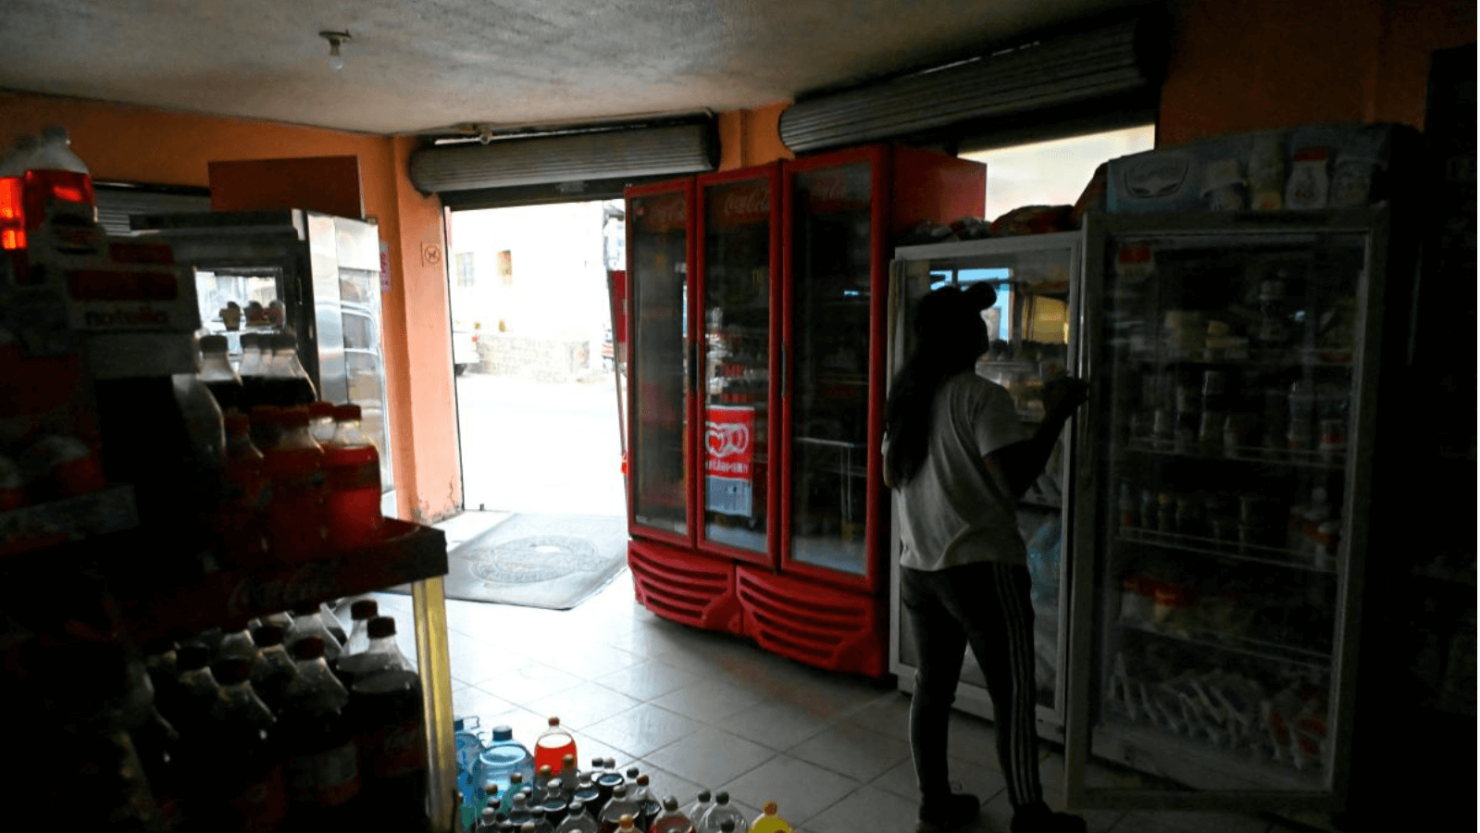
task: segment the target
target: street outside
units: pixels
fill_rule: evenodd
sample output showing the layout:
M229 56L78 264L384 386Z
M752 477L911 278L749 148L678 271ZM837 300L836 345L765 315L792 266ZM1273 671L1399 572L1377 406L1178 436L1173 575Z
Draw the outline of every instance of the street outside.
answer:
M458 421L461 442L464 509L472 510L626 516L615 384L612 374L602 374L594 381L549 382L511 375L488 375L471 372L456 378Z

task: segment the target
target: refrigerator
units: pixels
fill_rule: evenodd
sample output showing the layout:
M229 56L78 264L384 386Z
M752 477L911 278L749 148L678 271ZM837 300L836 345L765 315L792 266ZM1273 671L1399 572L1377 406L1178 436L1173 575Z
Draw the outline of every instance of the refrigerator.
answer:
M1067 802L1071 807L1326 810L1340 807L1348 782L1361 606L1381 603L1381 588L1364 589L1372 500L1375 416L1384 387L1394 386L1384 317L1402 314L1401 287L1412 264L1403 235L1390 235L1391 214L1382 206L1370 209L1089 216L1086 227L1077 370L1091 380L1091 397L1076 428L1072 467L1077 504L1069 523L1072 547L1065 744Z
M878 454L882 436L889 257L896 241L929 220L939 223L983 213L985 166L941 154L887 145L874 145L628 190L628 298L631 327L629 470L632 499L629 558L640 601L656 613L691 625L742 634L769 650L818 667L872 676L887 674L888 525Z
M902 247L896 250L891 268L888 363L895 373L902 368L912 346L911 327L915 306L928 293L942 286L966 287L983 281L996 289L996 305L983 313L991 344L978 360L976 373L1003 386L1012 397L1026 430L1035 431L1044 417L1042 394L1044 380L1066 370L1078 347L1078 316L1083 237L1081 232L1058 233ZM1039 480L1025 494L1018 508L1019 530L1027 544L1034 626L1037 724L1040 736L1062 743L1067 690L1067 647L1070 604L1068 575L1072 574L1072 526L1075 492L1069 488L1073 430L1071 420ZM902 692L914 692L917 657L913 635L900 603L899 538L890 537L890 667ZM984 676L971 651L967 652L956 694L956 708L992 720L993 711ZM898 528L897 504L890 502L894 528Z
M380 452L383 514L396 516L389 404L385 376L381 292L382 265L378 227L371 222L299 210L136 215L129 219L136 234L157 235L171 244L177 261L193 267L203 332L225 335L234 365L240 358L242 334L289 331L296 335L299 359L323 401L361 406L363 430ZM266 308L275 300L283 302L283 320L248 321L244 316L237 329L228 329L221 312L232 300L245 310L253 300Z

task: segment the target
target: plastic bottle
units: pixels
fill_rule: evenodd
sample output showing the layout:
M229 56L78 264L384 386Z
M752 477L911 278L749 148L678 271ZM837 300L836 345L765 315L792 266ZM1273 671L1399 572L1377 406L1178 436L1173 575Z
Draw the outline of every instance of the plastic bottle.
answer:
M96 201L91 177L87 166L70 147L70 138L66 129L55 124L44 127L39 142L25 158L22 179L24 227L32 233L56 217L74 218L84 225L93 226L97 221ZM67 224L75 227L76 222Z
M284 629L276 625L262 625L253 632L253 640L258 649L252 668L251 681L254 689L269 708L275 713L281 709L287 688L298 674L297 666L283 644Z
M663 800L662 809L649 826L650 833L694 833L694 827L690 818L680 810L676 797L668 796Z
M282 427L278 421L281 411L277 406L265 405L255 405L251 410L249 415L250 437L253 444L260 452L265 453L276 445L282 434Z
M351 615L352 627L348 638L345 643L342 657L363 653L369 649L370 643L368 628L370 621L378 617L378 602L368 599L361 599L354 602L351 606Z
M252 638L247 630L245 621L235 620L223 625L223 638L216 650L213 660L218 661L234 657L241 657L253 662L257 658L258 651Z
M592 817L593 825L595 822L595 814L602 804L600 790L589 772L581 776L576 789L573 794L572 803L579 802Z
M507 815L510 823L521 826L527 822L532 823L532 816L529 805L528 797L523 792L515 792L511 799L511 805Z
M245 413L249 413L253 407L268 404L263 398L262 385L266 371L266 362L264 358L263 342L266 336L258 333L245 333L240 336L242 355L237 371L242 384L238 400L239 408Z
M184 735L189 736L205 730L210 711L219 693L219 686L208 664L211 654L209 649L201 645L185 645L177 653L177 666L179 670L177 696L172 712L165 712L165 717Z
M612 798L607 802L600 815L598 833L611 833L618 830L623 819L627 820L628 828L641 812L636 802L629 798L626 785L619 785L613 788Z
M636 833L637 828L634 825L636 820L633 815L628 814L620 817L614 830L618 833Z
M574 753L563 758L559 774L564 791L568 797L573 797L580 784L580 776Z
M333 409L335 429L331 440L324 446L326 471L329 489L326 506L326 520L330 546L340 549L348 549L367 545L380 539L384 521L380 508L382 492L380 460L376 447L362 433L360 424L361 410L358 405L343 405Z
M534 774L532 753L514 739L511 726L501 725L493 728L487 748L480 755L484 782L498 785L501 795L510 795L516 792L513 776L517 775L521 788L525 777L532 778Z
M765 804L761 814L754 820L749 829L749 833L793 833L794 829L790 823L778 815L777 804L773 801Z
M600 761L600 769L596 774L593 781L598 790L598 798L596 804L591 808L594 816L600 821L601 815L612 798L616 787L626 783L621 773L615 770L615 760L609 758Z
M192 500L203 507L213 508L219 500L226 455L226 444L223 413L209 389L196 374L174 374L172 378L175 400L189 438L192 464L190 470L195 481L181 489L182 494L191 494Z
M490 808L485 808L480 812L476 828L477 833L492 833L498 829L497 812Z
M208 767L199 776L203 782L199 795L207 806L225 806L227 812L211 815L212 829L238 831L271 830L283 823L287 810L284 770L272 736L276 722L270 711L250 687L251 664L243 659L230 659L213 666L213 673L220 678L221 688L211 711L210 727L203 735L181 734L195 750L191 758L197 765Z
M16 138L14 143L0 162L0 251L24 251L28 247L27 218L25 207L25 174L32 156L40 144L39 138L31 134L22 134Z
M336 426L334 412L336 406L332 403L324 401L317 401L306 404L310 417L310 432L316 441L322 445L328 442L333 438Z
M319 609L321 619L342 648L348 639L348 635L344 629L339 617L335 614L334 609L328 602L322 602Z
M531 819L527 824L534 824L534 833L554 833L554 826L548 817L547 809L543 805L530 807L530 813Z
M407 670L387 670L354 679L350 687L350 699L345 713L355 731L356 745L360 751L361 801L362 818L374 820L373 829L425 829L428 764L423 718L423 695L418 674Z
M548 792L550 781L555 778L553 769L550 765L538 766L533 782L533 792L531 800L532 805L538 805L543 802Z
M291 652L299 641L309 637L318 637L324 642L324 656L331 662L337 660L342 650L342 646L333 635L323 621L318 603L308 602L295 607L293 623L285 634L284 643Z
M572 735L561 727L559 717L550 717L548 723L549 727L537 738L534 753L536 769L547 766L553 769L560 766L566 755L577 755L576 743Z
M636 786L635 790L629 790L629 794L632 800L638 804L639 812L637 822L640 828L644 830L648 829L662 810L662 806L651 790L649 777L644 774L636 774L635 767L628 772L633 774Z
M348 701L349 694L331 672L325 661L325 640L311 635L294 643L293 653L298 673L285 689L282 706L279 712L279 732L286 760L286 772L290 806L295 826L310 830L335 826L345 821L348 804L360 791L358 755L353 732L343 713Z
M272 347L272 357L267 366L262 385L262 394L266 403L282 407L306 405L318 399L316 389L298 359L296 336L290 332L280 332L267 337Z
M732 829L748 829L748 825L741 810L730 803L730 797L727 791L720 791L715 794L715 805L707 811L699 824L699 833L719 833L724 823L728 822L732 825Z
M222 412L226 413L239 409L243 384L240 377L232 368L227 357L228 342L225 336L217 335L208 335L200 338L200 369L197 375L210 391Z
M692 821L696 828L701 823L704 816L713 806L713 799L711 791L707 789L701 789L697 795L696 800L684 810L684 814Z
M598 825L596 821L590 814L584 802L575 800L570 803L566 817L556 828L556 833L597 833Z
M244 414L234 413L226 415L224 422L226 433L226 454L223 475L224 494L216 514L221 543L220 553L229 567L248 568L260 566L265 558L267 541L264 531L264 511L268 495L266 481L262 473L263 454L251 443L249 419Z
M276 445L264 451L263 473L272 491L266 510L268 535L272 551L272 559L279 563L300 563L323 556L325 545L324 505L327 494L327 482L324 468L325 454L307 433L308 416L305 410L289 410L278 416L283 432ZM337 645L330 658L337 657Z
M358 654L340 657L334 666L336 675L348 686L352 686L359 680L387 672L401 672L415 675L414 667L401 651L396 639L396 621L389 617L377 617L369 621L367 628L369 644L366 650Z

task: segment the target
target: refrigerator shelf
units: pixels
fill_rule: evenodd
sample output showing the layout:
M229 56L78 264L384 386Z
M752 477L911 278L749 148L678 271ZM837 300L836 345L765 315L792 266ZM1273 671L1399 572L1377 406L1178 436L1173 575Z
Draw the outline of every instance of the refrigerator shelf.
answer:
M1226 790L1232 785L1245 789L1269 789L1299 791L1318 791L1326 789L1324 770L1317 766L1302 773L1290 765L1255 758L1252 752L1226 749L1161 728L1141 724L1124 722L1124 718L1095 727L1092 745L1098 756L1126 763L1169 779L1201 789Z
M1288 549L1252 544L1244 544L1205 537L1136 529L1123 529L1116 536L1117 543L1122 543L1154 546L1230 560L1242 561L1316 573L1335 574L1335 568L1321 566L1301 560L1301 554Z
M1157 627L1147 623L1132 620L1120 619L1116 622L1121 628L1177 641L1189 645L1210 648L1225 652L1314 669L1323 672L1329 672L1331 668L1330 653L1323 653L1247 637L1221 639L1181 633Z
M1191 350L1164 348L1156 351L1132 350L1128 356L1132 360L1149 364L1162 365L1182 364L1277 368L1308 367L1352 370L1352 351L1348 349L1277 351L1264 351L1256 350L1243 353L1231 353L1214 350Z
M1346 466L1346 455L1342 453L1324 453L1317 451L1270 450L1253 446L1239 446L1234 448L1232 456L1227 453L1208 453L1197 451L1178 450L1168 441L1160 441L1147 438L1133 438L1126 445L1127 449L1138 453L1206 461L1218 461L1239 464L1259 464L1327 471L1343 471Z

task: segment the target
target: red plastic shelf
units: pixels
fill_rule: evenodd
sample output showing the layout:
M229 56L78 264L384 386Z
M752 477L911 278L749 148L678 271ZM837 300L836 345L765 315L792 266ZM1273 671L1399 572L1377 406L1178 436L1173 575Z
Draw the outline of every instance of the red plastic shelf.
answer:
M828 670L880 677L886 673L888 624L875 597L838 590L821 584L741 566L736 566L736 588L744 620L744 634L771 652Z
M629 543L629 565L633 578L637 600L655 614L683 624L704 629L739 634L743 634L741 611L736 595L735 567L729 562L705 557L650 542L633 539Z

